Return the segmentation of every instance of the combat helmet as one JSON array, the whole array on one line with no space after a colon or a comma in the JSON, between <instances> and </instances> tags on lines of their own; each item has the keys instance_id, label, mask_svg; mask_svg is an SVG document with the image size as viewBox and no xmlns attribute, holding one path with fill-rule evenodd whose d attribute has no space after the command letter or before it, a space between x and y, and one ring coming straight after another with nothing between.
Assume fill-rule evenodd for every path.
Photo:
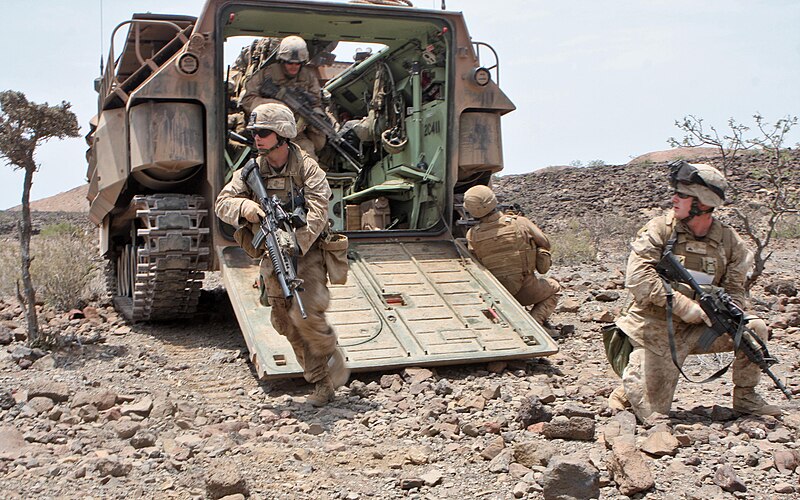
<instances>
[{"instance_id":1,"label":"combat helmet","mask_svg":"<svg viewBox=\"0 0 800 500\"><path fill-rule=\"evenodd\" d=\"M474 217L481 218L492 212L496 208L498 203L495 194L488 186L482 185L477 185L468 189L464 194L463 203L464 208Z\"/></svg>"},{"instance_id":2,"label":"combat helmet","mask_svg":"<svg viewBox=\"0 0 800 500\"><path fill-rule=\"evenodd\" d=\"M274 102L257 105L250 114L248 130L264 129L273 131L279 136L286 139L292 139L296 137L297 133L296 121L292 112L286 105Z\"/></svg>"},{"instance_id":3,"label":"combat helmet","mask_svg":"<svg viewBox=\"0 0 800 500\"><path fill-rule=\"evenodd\" d=\"M306 63L309 59L309 52L305 40L299 36L291 35L282 39L278 48L276 59L281 62L298 63Z\"/></svg>"},{"instance_id":4,"label":"combat helmet","mask_svg":"<svg viewBox=\"0 0 800 500\"><path fill-rule=\"evenodd\" d=\"M700 203L713 207L721 206L725 200L725 192L727 188L727 181L719 170L707 164L692 164L681 159L670 164L671 169L670 178L670 185L677 192L695 197Z\"/></svg>"}]
</instances>

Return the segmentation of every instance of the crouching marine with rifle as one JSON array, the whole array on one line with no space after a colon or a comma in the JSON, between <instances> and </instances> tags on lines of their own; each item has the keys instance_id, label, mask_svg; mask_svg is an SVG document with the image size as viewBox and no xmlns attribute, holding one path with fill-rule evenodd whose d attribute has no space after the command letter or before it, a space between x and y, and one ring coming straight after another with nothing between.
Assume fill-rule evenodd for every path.
<instances>
[{"instance_id":1,"label":"crouching marine with rifle","mask_svg":"<svg viewBox=\"0 0 800 500\"><path fill-rule=\"evenodd\" d=\"M254 258L261 257L261 275L271 313L272 326L288 339L308 381L315 384L314 392L308 398L309 403L319 407L333 400L335 387L345 384L349 376L341 350L336 345L336 336L325 315L330 299L326 276L337 271L329 268L326 247L328 227L328 203L331 193L324 171L290 140L296 136L296 125L292 111L278 102L258 105L251 114L248 128L253 134L258 156L233 176L232 180L222 189L216 201L215 212L221 220L237 227L236 240Z\"/></svg>"},{"instance_id":2,"label":"crouching marine with rifle","mask_svg":"<svg viewBox=\"0 0 800 500\"><path fill-rule=\"evenodd\" d=\"M622 379L622 385L609 396L609 406L619 409L630 408L641 421L652 421L668 415L682 367L688 355L734 351L736 356L732 363L733 395L733 411L740 414L781 415L781 408L766 402L755 390L762 372L767 373L786 396L791 395L769 368L775 361L767 350L768 329L763 320L745 314L745 278L752 261L744 242L734 229L713 217L713 210L724 202L727 183L721 172L711 166L680 161L671 164L672 211L653 219L641 229L633 243L626 270L626 287L633 297L630 306L616 321L616 325L603 331L609 361ZM725 373L724 368L709 378L715 378Z\"/></svg>"}]
</instances>

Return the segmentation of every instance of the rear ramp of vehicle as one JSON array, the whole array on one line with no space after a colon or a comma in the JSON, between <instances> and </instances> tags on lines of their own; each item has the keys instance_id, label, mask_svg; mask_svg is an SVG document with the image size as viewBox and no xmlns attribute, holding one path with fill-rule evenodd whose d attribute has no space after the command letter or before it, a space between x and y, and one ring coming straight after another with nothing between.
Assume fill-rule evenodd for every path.
<instances>
[{"instance_id":1,"label":"rear ramp of vehicle","mask_svg":"<svg viewBox=\"0 0 800 500\"><path fill-rule=\"evenodd\" d=\"M347 285L330 285L331 299L327 317L337 332L339 344L346 356L348 366L354 371L386 370L412 366L429 366L530 358L555 354L559 348L548 334L513 298L488 271L474 261L464 246L458 241L402 241L360 242L351 240L348 256L350 270ZM260 305L258 290L254 285L258 277L258 262L248 257L239 247L218 248L226 287L259 377L266 379L302 376L302 370L288 342L270 324L270 309Z\"/></svg>"}]
</instances>

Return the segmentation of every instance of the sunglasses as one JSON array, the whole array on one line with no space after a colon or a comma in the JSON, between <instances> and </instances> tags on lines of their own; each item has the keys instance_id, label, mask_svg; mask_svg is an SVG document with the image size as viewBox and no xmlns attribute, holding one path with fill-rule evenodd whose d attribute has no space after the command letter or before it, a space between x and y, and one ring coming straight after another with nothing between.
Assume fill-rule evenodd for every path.
<instances>
[{"instance_id":1,"label":"sunglasses","mask_svg":"<svg viewBox=\"0 0 800 500\"><path fill-rule=\"evenodd\" d=\"M255 129L253 132L254 135L262 139L268 137L272 134L274 133L274 131L267 129Z\"/></svg>"},{"instance_id":2,"label":"sunglasses","mask_svg":"<svg viewBox=\"0 0 800 500\"><path fill-rule=\"evenodd\" d=\"M677 196L681 199L688 199L692 197L692 195L687 194L676 191L674 191L672 195Z\"/></svg>"}]
</instances>

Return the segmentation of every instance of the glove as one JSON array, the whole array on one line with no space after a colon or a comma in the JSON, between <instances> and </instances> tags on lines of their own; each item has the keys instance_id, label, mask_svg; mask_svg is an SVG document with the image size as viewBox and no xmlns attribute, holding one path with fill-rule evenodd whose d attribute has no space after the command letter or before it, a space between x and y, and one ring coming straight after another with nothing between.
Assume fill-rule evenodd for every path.
<instances>
[{"instance_id":1,"label":"glove","mask_svg":"<svg viewBox=\"0 0 800 500\"><path fill-rule=\"evenodd\" d=\"M706 314L702 309L698 303L679 293L675 293L673 297L673 314L678 316L683 322L690 324L696 324L705 323L708 327L713 325Z\"/></svg>"},{"instance_id":2,"label":"glove","mask_svg":"<svg viewBox=\"0 0 800 500\"><path fill-rule=\"evenodd\" d=\"M297 248L297 244L295 239L294 234L288 232L282 229L278 229L276 233L276 239L280 248L286 255L293 256L298 253Z\"/></svg>"},{"instance_id":3,"label":"glove","mask_svg":"<svg viewBox=\"0 0 800 500\"><path fill-rule=\"evenodd\" d=\"M256 224L260 222L265 215L259 204L252 200L247 199L243 202L240 208L240 218L245 218L248 222Z\"/></svg>"}]
</instances>

